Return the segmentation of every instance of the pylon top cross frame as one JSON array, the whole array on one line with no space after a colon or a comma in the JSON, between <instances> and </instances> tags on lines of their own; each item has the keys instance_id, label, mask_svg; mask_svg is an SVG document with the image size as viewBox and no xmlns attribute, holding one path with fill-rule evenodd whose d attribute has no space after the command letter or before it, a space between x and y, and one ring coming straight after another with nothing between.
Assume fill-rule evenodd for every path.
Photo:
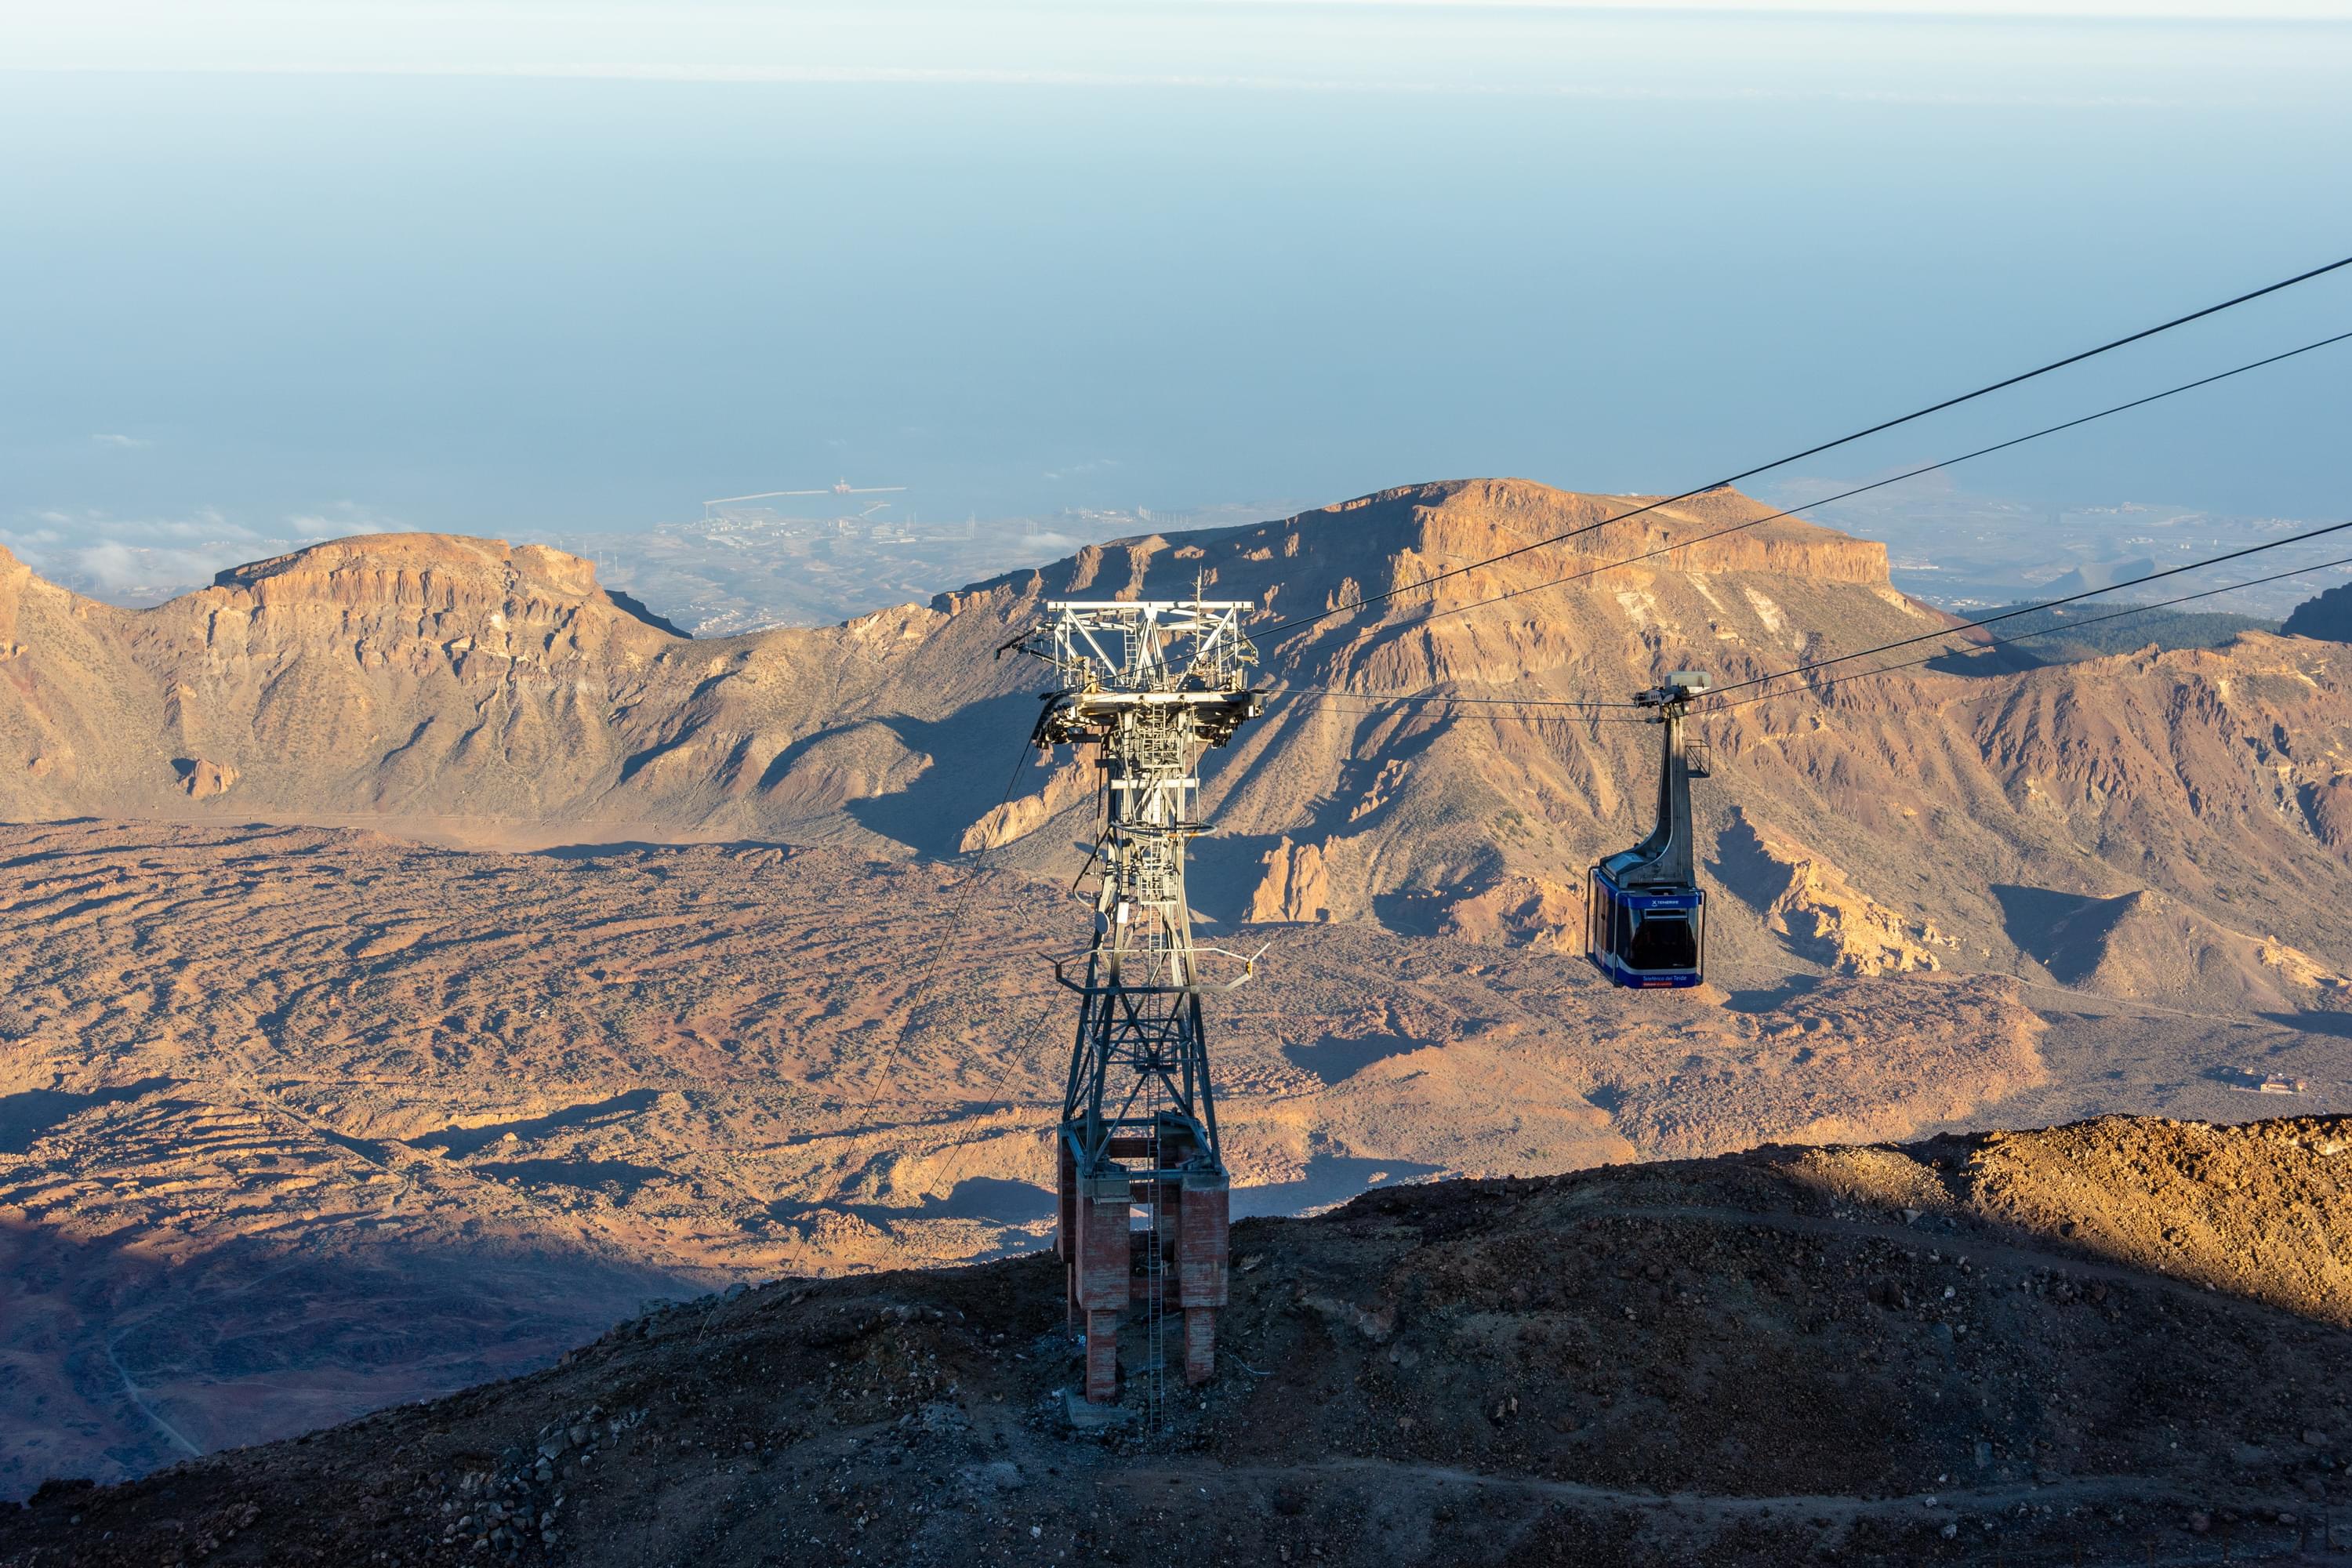
<instances>
[{"instance_id":1,"label":"pylon top cross frame","mask_svg":"<svg viewBox=\"0 0 2352 1568\"><path fill-rule=\"evenodd\" d=\"M1240 616L1255 607L1249 601L1049 601L1045 620L1013 644L1055 666L1061 689L1049 694L1033 739L1040 745L1107 739L1120 710L1171 705L1191 709L1199 741L1223 746L1244 721L1263 711L1262 698L1247 689L1247 672L1256 662L1256 649L1240 627Z\"/></svg>"},{"instance_id":2,"label":"pylon top cross frame","mask_svg":"<svg viewBox=\"0 0 2352 1568\"><path fill-rule=\"evenodd\" d=\"M1057 678L1033 730L1032 743L1046 751L1061 744L1094 744L1107 805L1095 857L1100 868L1095 941L1084 955L1086 979L1073 977L1079 958L1055 961L1057 980L1094 1000L1109 994L1196 996L1203 987L1202 960L1230 960L1238 972L1205 988L1227 990L1250 977L1252 960L1225 949L1196 947L1184 885L1185 845L1208 828L1197 816L1197 758L1203 746L1225 746L1246 720L1264 712L1263 694L1247 685L1257 650L1240 626L1250 601L1050 601L1039 624L1004 647L1021 648L1052 666ZM1179 1082L1183 1065L1155 1050L1141 1053L1135 1065L1146 1071L1174 1069L1167 1087L1184 1113L1202 1122L1202 1149L1215 1159L1214 1115L1202 1059L1196 1083ZM1122 1054L1112 1048L1089 1075L1074 1061L1073 1094L1088 1076L1087 1121L1102 1121L1103 1069ZM1142 1021L1129 1016L1111 1032L1132 1036ZM1123 1105L1108 1120L1130 1121ZM1098 1125L1084 1142L1100 1142ZM1065 1110L1083 1113L1075 1099Z\"/></svg>"}]
</instances>

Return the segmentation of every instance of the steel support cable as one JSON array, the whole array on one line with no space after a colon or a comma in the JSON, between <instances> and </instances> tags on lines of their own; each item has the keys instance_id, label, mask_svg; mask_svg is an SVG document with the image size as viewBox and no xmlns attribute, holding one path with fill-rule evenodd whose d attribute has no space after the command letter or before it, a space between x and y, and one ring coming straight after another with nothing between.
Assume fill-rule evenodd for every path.
<instances>
[{"instance_id":1,"label":"steel support cable","mask_svg":"<svg viewBox=\"0 0 2352 1568\"><path fill-rule=\"evenodd\" d=\"M1961 623L1958 625L1829 658L1790 669L1727 683L1708 693L1713 696L1804 676L1811 672L1885 652L1890 652L2117 591L2122 586L2138 586L2352 529L2351 519L2151 574L2126 584L2092 589Z\"/></svg>"},{"instance_id":2,"label":"steel support cable","mask_svg":"<svg viewBox=\"0 0 2352 1568\"><path fill-rule=\"evenodd\" d=\"M1691 538L1424 616L1412 626L1421 627L1445 616L1463 614L1666 555L1770 522L2005 450L2228 380L2323 348L2352 341L2352 331L2338 333L1990 445ZM1370 693L1338 688L1313 686L1289 689L1277 696L1317 693L1389 701L1534 702L1532 699L1488 698L1448 698L1428 693ZM1640 704L1574 699L1557 704L1584 708L1632 708Z\"/></svg>"},{"instance_id":3,"label":"steel support cable","mask_svg":"<svg viewBox=\"0 0 2352 1568\"><path fill-rule=\"evenodd\" d=\"M986 846L974 855L969 877L954 910L931 954L935 966L956 929L960 926L990 855L997 846ZM952 1198L954 1182L962 1166L963 1156L977 1130L977 1118L968 1114L957 1117L966 1129L948 1152L950 1158L944 1182L944 1197ZM884 1058L883 1073L858 1110L857 1119L864 1121L889 1081L889 1074L906 1037L903 1033ZM1029 743L1024 741L1020 755L994 811L1010 803L1028 759ZM1052 1018L1059 991L1045 992L1046 1006L1032 1028L1040 1033Z\"/></svg>"},{"instance_id":4,"label":"steel support cable","mask_svg":"<svg viewBox=\"0 0 2352 1568\"><path fill-rule=\"evenodd\" d=\"M2160 571L2125 584L2112 584L2033 604L1901 639L1835 656L1785 670L1776 671L1717 687L1706 695L1713 697L1775 681L1800 679L1815 670L1952 636L2101 595L2259 554L2269 551L2352 530L2352 519ZM1570 700L1523 699L1514 700L1523 707L1587 708L1590 704ZM2276 579L2264 578L2229 584L2210 591L2215 595ZM1718 703L1692 715L1696 717L1742 704ZM2201 594L2137 608L2153 608L2211 595ZM2322 567L2302 566L2276 576L2290 576ZM1418 696L1387 700L1397 702L1431 700ZM1774 691L1767 696L1786 695Z\"/></svg>"},{"instance_id":5,"label":"steel support cable","mask_svg":"<svg viewBox=\"0 0 2352 1568\"><path fill-rule=\"evenodd\" d=\"M1466 716L1496 719L1530 716L1517 709L1566 710L1550 715L1590 724L1650 724L1653 720L1629 717L1584 717L1584 710L1592 705L1578 702L1535 700L1492 699L1488 700L1462 700L1465 705L1479 710ZM1357 716L1376 717L1406 711L1403 703L1409 700L1414 706L1452 706L1457 700L1441 697L1387 700L1388 706L1346 707L1331 701L1325 693L1314 692L1304 694L1319 710Z\"/></svg>"},{"instance_id":6,"label":"steel support cable","mask_svg":"<svg viewBox=\"0 0 2352 1568\"><path fill-rule=\"evenodd\" d=\"M1310 625L1445 581L1698 496L1913 422L2099 356L2350 266L2349 256L1969 391L1674 495L1657 499L1621 513L1492 556L1311 615L1284 620L1254 635L1271 637L1295 626Z\"/></svg>"},{"instance_id":7,"label":"steel support cable","mask_svg":"<svg viewBox=\"0 0 2352 1568\"><path fill-rule=\"evenodd\" d=\"M1777 690L1762 692L1695 711L1690 717L1698 719L1800 693L1813 693L1851 681L1885 675L1927 664L1945 657L1969 658L1979 653L2036 637L2059 636L2082 628L2332 568L2352 565L2351 555L2150 603L2128 605L2103 615L1995 637L1960 648L1943 649L1893 664ZM2147 578L2116 586L2131 587Z\"/></svg>"},{"instance_id":8,"label":"steel support cable","mask_svg":"<svg viewBox=\"0 0 2352 1568\"><path fill-rule=\"evenodd\" d=\"M940 1183L946 1196L951 1198L956 1180L962 1169L966 1152L976 1141L979 1130L977 1116L960 1117L965 1129L948 1151L949 1163ZM1047 994L1047 1006L1022 1035L1033 1034L1041 1037L1051 1023L1065 993L1056 991Z\"/></svg>"},{"instance_id":9,"label":"steel support cable","mask_svg":"<svg viewBox=\"0 0 2352 1568\"><path fill-rule=\"evenodd\" d=\"M1776 690L1763 692L1691 712L1693 721L1786 697L1816 693L1847 682L1891 674L1927 664L1942 658L1969 658L1980 652L2039 637L2061 637L2071 631L2336 567L2352 567L2352 556L2344 556L2153 602L2126 605L2106 614L2014 633L1957 648L1940 649L1911 659ZM1560 718L1574 723L1647 723L1653 721L1621 719L1586 720L1573 714L1481 712L1470 716L1495 721L1507 718ZM1575 707L1536 700L1497 699L1496 703L1514 701L1529 708ZM1365 709L1353 710L1370 717L1392 710ZM2141 579L2102 591L2112 592L2135 586ZM1957 635L1969 628L1957 626L1939 635Z\"/></svg>"}]
</instances>

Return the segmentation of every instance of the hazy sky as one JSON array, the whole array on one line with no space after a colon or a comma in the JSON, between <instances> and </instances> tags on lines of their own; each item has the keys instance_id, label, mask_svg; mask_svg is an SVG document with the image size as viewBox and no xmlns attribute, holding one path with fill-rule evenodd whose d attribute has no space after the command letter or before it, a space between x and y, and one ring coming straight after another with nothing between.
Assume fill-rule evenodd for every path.
<instances>
[{"instance_id":1,"label":"hazy sky","mask_svg":"<svg viewBox=\"0 0 2352 1568\"><path fill-rule=\"evenodd\" d=\"M830 482L899 483L923 516L1340 497L1415 479L1502 472L1602 490L1673 489L2352 250L2352 5L2281 0L2250 24L2243 6L2079 4L2074 20L1995 5L1854 5L1844 15L1692 9L1252 3L1095 5L107 5L0 6L0 538L36 558L143 545L226 562L284 537L399 525L507 534L644 527L714 495ZM1996 465L1970 482L2066 504L2137 499L2283 516L2344 511L2345 350ZM2352 325L2352 279L2325 281L1989 408L1853 453L1848 473L1918 459Z\"/></svg>"}]
</instances>

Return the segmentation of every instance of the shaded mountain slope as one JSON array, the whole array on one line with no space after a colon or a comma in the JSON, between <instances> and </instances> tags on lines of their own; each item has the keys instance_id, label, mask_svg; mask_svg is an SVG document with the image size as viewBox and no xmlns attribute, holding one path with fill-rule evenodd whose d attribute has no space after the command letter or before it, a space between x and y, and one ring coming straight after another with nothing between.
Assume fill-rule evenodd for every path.
<instances>
[{"instance_id":1,"label":"shaded mountain slope","mask_svg":"<svg viewBox=\"0 0 2352 1568\"><path fill-rule=\"evenodd\" d=\"M830 1282L792 1280L630 1321L551 1370L289 1443L194 1461L108 1492L56 1489L0 1520L0 1563L571 1562L575 1563L1206 1560L1353 1563L1933 1562L2185 1562L2231 1536L2241 1555L2294 1546L2343 1495L2352 1300L2344 1269L2347 1127L2341 1118L2211 1127L2116 1119L2042 1131L1799 1151L1373 1193L1323 1218L1242 1224L1221 1377L1165 1405L1161 1424L1074 1434L1062 1412L1072 1367L1046 1258Z\"/></svg>"},{"instance_id":2,"label":"shaded mountain slope","mask_svg":"<svg viewBox=\"0 0 2352 1568\"><path fill-rule=\"evenodd\" d=\"M2281 629L2286 634L2341 643L2352 642L2352 584L2340 584L2325 590L2294 607Z\"/></svg>"}]
</instances>

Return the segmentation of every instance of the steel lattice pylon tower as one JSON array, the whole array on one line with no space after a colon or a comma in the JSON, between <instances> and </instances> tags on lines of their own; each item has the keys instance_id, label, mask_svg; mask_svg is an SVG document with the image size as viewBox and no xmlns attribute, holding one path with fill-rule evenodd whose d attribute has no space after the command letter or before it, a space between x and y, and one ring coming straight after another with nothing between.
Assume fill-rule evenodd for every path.
<instances>
[{"instance_id":1,"label":"steel lattice pylon tower","mask_svg":"<svg viewBox=\"0 0 2352 1568\"><path fill-rule=\"evenodd\" d=\"M1247 603L1196 600L1189 602L1049 602L1044 621L1013 644L1051 662L1058 679L1032 734L1035 745L1094 744L1107 807L1096 853L1099 879L1092 943L1082 960L1056 961L1055 976L1082 998L1058 1135L1058 1252L1066 1264L1068 1309L1087 1331L1087 1399L1102 1404L1117 1396L1118 1326L1132 1306L1141 1306L1150 1332L1144 1363L1157 1404L1165 1315L1181 1310L1187 1382L1201 1383L1213 1371L1216 1310L1226 1302L1229 1205L1200 998L1204 990L1228 990L1249 977L1251 960L1193 943L1184 876L1187 841L1206 829L1195 816L1202 748L1223 745L1264 704L1245 680L1256 651L1239 628Z\"/></svg>"}]
</instances>

